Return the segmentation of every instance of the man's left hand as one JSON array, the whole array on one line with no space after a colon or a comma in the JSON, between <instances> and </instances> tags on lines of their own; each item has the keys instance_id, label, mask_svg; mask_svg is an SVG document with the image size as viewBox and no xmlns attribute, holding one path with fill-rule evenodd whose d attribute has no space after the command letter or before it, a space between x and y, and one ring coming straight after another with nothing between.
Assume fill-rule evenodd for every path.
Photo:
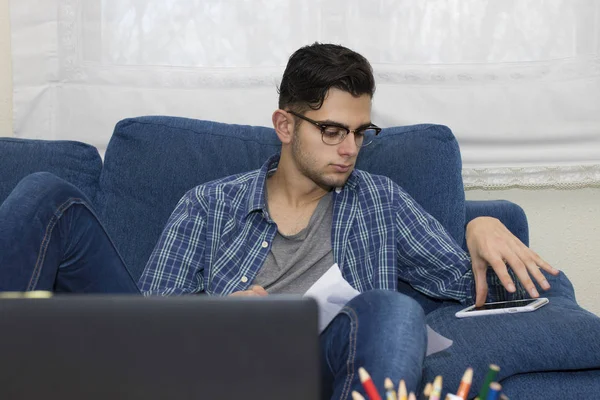
<instances>
[{"instance_id":1,"label":"man's left hand","mask_svg":"<svg viewBox=\"0 0 600 400\"><path fill-rule=\"evenodd\" d=\"M498 219L490 217L478 217L469 222L466 229L466 240L471 258L476 288L476 307L484 304L487 296L488 288L486 277L488 265L492 267L505 288L511 293L515 292L516 288L507 270L508 263L532 298L540 297L531 277L535 279L544 290L548 290L550 285L540 270L540 268L554 275L558 275L560 271L555 269L546 262L536 253L527 247L502 224Z\"/></svg>"}]
</instances>

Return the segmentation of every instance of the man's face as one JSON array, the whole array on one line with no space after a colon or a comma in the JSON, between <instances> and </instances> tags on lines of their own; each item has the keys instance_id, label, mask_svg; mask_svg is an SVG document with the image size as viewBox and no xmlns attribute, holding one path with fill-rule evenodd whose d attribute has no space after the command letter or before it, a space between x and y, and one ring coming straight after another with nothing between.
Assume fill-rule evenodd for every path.
<instances>
[{"instance_id":1,"label":"man's face","mask_svg":"<svg viewBox=\"0 0 600 400\"><path fill-rule=\"evenodd\" d=\"M297 120L297 125L291 145L293 161L302 174L325 189L343 186L354 168L360 148L356 145L354 133L349 133L341 143L334 145L328 145L323 142L320 128L306 121ZM351 130L370 125L371 107L371 98L368 94L357 97L338 89L332 88L328 93L320 110L308 110L303 115L315 121L322 123L329 123L346 127Z\"/></svg>"}]
</instances>

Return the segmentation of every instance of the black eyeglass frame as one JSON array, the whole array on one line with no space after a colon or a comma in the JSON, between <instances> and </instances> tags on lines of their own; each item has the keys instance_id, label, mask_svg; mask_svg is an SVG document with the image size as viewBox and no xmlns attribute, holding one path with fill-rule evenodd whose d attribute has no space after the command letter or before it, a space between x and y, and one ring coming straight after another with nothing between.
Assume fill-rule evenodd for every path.
<instances>
[{"instance_id":1,"label":"black eyeglass frame","mask_svg":"<svg viewBox=\"0 0 600 400\"><path fill-rule=\"evenodd\" d=\"M355 133L355 144L356 142L356 134L368 130L376 130L373 138L381 132L382 128L372 124L368 126L361 128L353 130L339 124L331 123L324 123L313 120L301 114L295 112L291 110L287 110L285 111L320 128L321 132L321 137L324 144L333 146L342 143L345 139L350 133ZM337 143L327 143L324 138L325 130L329 127L333 127L338 128L346 132ZM357 147L365 147L372 143L373 139L369 140L371 141L365 143L364 141ZM363 140L367 137L363 134Z\"/></svg>"}]
</instances>

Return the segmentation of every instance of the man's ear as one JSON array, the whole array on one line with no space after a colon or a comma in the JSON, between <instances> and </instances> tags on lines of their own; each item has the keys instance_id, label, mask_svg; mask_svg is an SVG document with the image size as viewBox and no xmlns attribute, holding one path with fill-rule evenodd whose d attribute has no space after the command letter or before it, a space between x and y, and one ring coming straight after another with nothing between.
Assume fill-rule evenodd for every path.
<instances>
[{"instance_id":1,"label":"man's ear","mask_svg":"<svg viewBox=\"0 0 600 400\"><path fill-rule=\"evenodd\" d=\"M278 109L273 113L272 118L273 125L279 139L284 145L290 143L292 139L294 130L294 126L295 122L292 115L284 110Z\"/></svg>"}]
</instances>

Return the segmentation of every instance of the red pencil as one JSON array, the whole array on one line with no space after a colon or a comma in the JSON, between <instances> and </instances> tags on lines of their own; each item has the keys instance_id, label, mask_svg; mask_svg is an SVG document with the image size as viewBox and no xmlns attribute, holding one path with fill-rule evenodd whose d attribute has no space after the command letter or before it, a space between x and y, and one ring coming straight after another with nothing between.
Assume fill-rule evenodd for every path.
<instances>
[{"instance_id":1,"label":"red pencil","mask_svg":"<svg viewBox=\"0 0 600 400\"><path fill-rule=\"evenodd\" d=\"M362 367L360 367L358 373L359 371L359 377L362 384L369 400L382 400L370 376L366 370Z\"/></svg>"},{"instance_id":2,"label":"red pencil","mask_svg":"<svg viewBox=\"0 0 600 400\"><path fill-rule=\"evenodd\" d=\"M458 396L464 399L468 399L468 394L472 383L473 373L473 369L469 367L465 372L461 380L460 385L456 394Z\"/></svg>"}]
</instances>

